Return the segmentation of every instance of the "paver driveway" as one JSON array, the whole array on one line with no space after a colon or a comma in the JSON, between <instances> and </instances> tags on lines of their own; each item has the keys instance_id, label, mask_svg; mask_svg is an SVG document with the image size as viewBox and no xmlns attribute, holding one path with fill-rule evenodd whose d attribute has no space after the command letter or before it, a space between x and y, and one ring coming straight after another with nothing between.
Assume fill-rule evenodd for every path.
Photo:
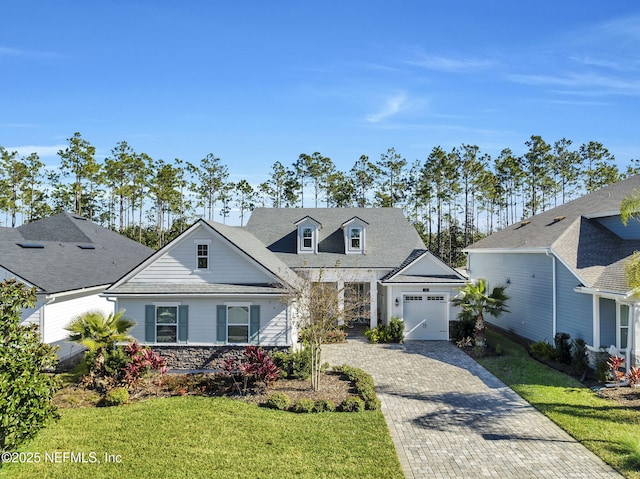
<instances>
[{"instance_id":1,"label":"paver driveway","mask_svg":"<svg viewBox=\"0 0 640 479\"><path fill-rule=\"evenodd\" d=\"M361 368L374 376L378 396L406 477L435 479L446 478L586 478L622 478L618 473L553 423L463 352L450 343L433 341L411 342L401 345L374 345L358 340L351 340L347 343L323 346L323 360L333 365L347 364Z\"/></svg>"}]
</instances>

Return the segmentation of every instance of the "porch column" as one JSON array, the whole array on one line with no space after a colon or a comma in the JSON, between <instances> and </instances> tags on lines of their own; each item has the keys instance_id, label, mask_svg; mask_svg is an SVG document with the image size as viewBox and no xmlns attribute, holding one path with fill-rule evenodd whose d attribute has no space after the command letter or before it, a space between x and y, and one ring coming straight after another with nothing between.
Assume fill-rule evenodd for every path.
<instances>
[{"instance_id":1,"label":"porch column","mask_svg":"<svg viewBox=\"0 0 640 479\"><path fill-rule=\"evenodd\" d=\"M370 323L369 327L372 329L377 326L377 280L370 281Z\"/></svg>"},{"instance_id":2,"label":"porch column","mask_svg":"<svg viewBox=\"0 0 640 479\"><path fill-rule=\"evenodd\" d=\"M596 350L600 348L600 323L599 300L599 296L595 295L592 295L593 300L592 304L593 314L593 346Z\"/></svg>"},{"instance_id":3,"label":"porch column","mask_svg":"<svg viewBox=\"0 0 640 479\"><path fill-rule=\"evenodd\" d=\"M629 319L630 323L628 341L628 351L631 351L629 362L627 364L631 366L637 366L640 362L640 349L639 345L640 335L640 303L633 302L630 308L630 317Z\"/></svg>"}]
</instances>

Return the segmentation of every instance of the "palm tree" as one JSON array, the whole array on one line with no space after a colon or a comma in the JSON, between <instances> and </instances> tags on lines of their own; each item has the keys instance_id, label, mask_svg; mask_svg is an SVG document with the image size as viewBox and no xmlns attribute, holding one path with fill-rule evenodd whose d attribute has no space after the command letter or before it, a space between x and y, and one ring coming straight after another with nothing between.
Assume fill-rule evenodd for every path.
<instances>
[{"instance_id":1,"label":"palm tree","mask_svg":"<svg viewBox=\"0 0 640 479\"><path fill-rule=\"evenodd\" d=\"M506 285L496 286L487 296L487 281L484 279L479 279L475 283L471 282L467 283L464 287L459 289L460 293L452 300L453 305L462 307L458 316L460 319L472 317L476 317L475 330L475 343L479 348L484 349L485 345L485 325L483 313L487 313L497 318L503 313L509 311L506 307L506 302L509 298L505 293Z\"/></svg>"},{"instance_id":2,"label":"palm tree","mask_svg":"<svg viewBox=\"0 0 640 479\"><path fill-rule=\"evenodd\" d=\"M137 323L127 318L123 317L125 310L121 310L116 313L111 313L107 316L101 311L88 311L80 315L76 316L66 328L70 333L68 340L81 344L91 351L96 351L104 349L113 349L116 342L127 341L132 339L128 332Z\"/></svg>"}]
</instances>

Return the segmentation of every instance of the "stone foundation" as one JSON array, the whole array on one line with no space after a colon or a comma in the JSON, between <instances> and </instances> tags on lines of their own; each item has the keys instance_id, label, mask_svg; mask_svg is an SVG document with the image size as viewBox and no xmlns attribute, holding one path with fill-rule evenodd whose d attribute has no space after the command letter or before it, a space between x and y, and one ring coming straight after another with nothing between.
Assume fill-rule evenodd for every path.
<instances>
[{"instance_id":1,"label":"stone foundation","mask_svg":"<svg viewBox=\"0 0 640 479\"><path fill-rule=\"evenodd\" d=\"M214 370L223 370L222 362L229 357L233 357L240 358L245 348L244 346L195 346L177 345L175 346L152 346L151 349L161 355L166 360L168 369L197 370L203 369ZM261 346L261 348L267 351L279 350L283 351L288 349L287 347L267 346Z\"/></svg>"}]
</instances>

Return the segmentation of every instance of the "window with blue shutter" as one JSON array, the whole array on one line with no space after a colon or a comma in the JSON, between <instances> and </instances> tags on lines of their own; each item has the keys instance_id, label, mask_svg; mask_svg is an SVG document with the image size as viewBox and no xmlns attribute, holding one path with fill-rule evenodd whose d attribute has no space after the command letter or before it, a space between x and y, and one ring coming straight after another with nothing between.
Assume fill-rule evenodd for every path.
<instances>
[{"instance_id":1,"label":"window with blue shutter","mask_svg":"<svg viewBox=\"0 0 640 479\"><path fill-rule=\"evenodd\" d=\"M251 344L259 344L260 319L260 305L251 305L250 308L250 321L249 338Z\"/></svg>"},{"instance_id":2,"label":"window with blue shutter","mask_svg":"<svg viewBox=\"0 0 640 479\"><path fill-rule=\"evenodd\" d=\"M217 305L217 333L216 337L218 343L226 343L227 339L227 305Z\"/></svg>"},{"instance_id":3,"label":"window with blue shutter","mask_svg":"<svg viewBox=\"0 0 640 479\"><path fill-rule=\"evenodd\" d=\"M179 305L178 308L178 341L184 342L188 341L188 305Z\"/></svg>"},{"instance_id":4,"label":"window with blue shutter","mask_svg":"<svg viewBox=\"0 0 640 479\"><path fill-rule=\"evenodd\" d=\"M155 319L156 309L154 305L145 305L145 342L150 343L155 342Z\"/></svg>"}]
</instances>

